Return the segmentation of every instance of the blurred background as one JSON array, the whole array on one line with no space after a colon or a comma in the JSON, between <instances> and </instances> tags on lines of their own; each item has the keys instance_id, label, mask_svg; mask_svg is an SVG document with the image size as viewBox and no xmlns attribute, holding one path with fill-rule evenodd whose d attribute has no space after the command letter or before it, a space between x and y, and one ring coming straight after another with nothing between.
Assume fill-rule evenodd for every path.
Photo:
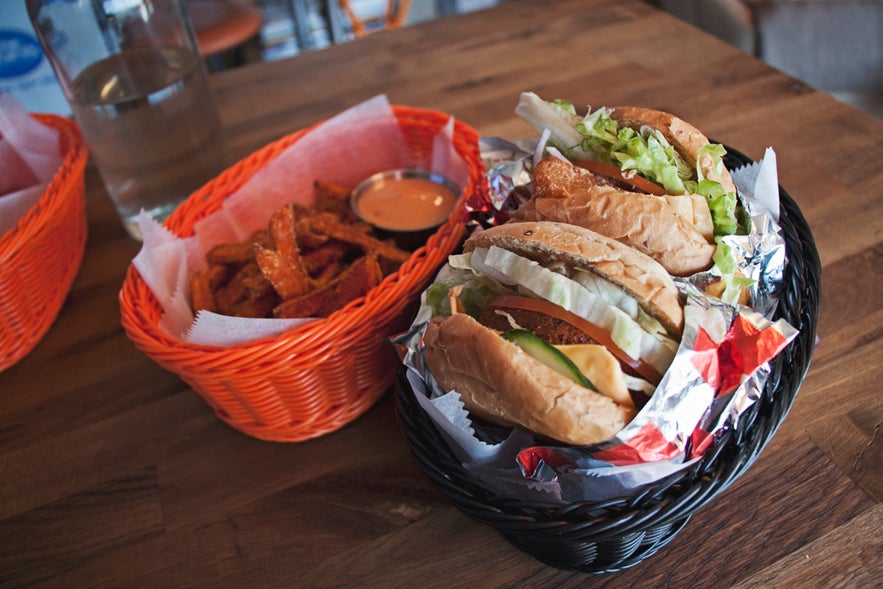
<instances>
[{"instance_id":1,"label":"blurred background","mask_svg":"<svg viewBox=\"0 0 883 589\"><path fill-rule=\"evenodd\" d=\"M883 119L883 0L645 0L808 84ZM258 61L280 59L350 41L384 29L410 25L455 14L484 9L507 0L186 0L208 67L214 72ZM67 107L25 15L24 0L0 0L0 91L12 92L32 111L67 113Z\"/></svg>"}]
</instances>

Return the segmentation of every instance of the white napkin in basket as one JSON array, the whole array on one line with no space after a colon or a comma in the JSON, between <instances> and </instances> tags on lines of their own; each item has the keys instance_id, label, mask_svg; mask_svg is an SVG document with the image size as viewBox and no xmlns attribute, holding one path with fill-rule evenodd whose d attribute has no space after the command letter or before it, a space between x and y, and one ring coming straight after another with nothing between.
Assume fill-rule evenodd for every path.
<instances>
[{"instance_id":1,"label":"white napkin in basket","mask_svg":"<svg viewBox=\"0 0 883 589\"><path fill-rule=\"evenodd\" d=\"M60 153L58 131L35 120L28 112L10 93L0 93L0 236L13 228L18 222L39 199L63 162L64 156Z\"/></svg>"}]
</instances>

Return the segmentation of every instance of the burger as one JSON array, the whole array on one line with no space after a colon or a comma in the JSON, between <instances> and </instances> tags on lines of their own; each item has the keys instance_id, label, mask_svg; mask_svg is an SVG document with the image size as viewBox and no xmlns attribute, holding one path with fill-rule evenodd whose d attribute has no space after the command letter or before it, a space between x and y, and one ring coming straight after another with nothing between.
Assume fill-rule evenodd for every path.
<instances>
[{"instance_id":1,"label":"burger","mask_svg":"<svg viewBox=\"0 0 883 589\"><path fill-rule=\"evenodd\" d=\"M463 253L451 256L448 265L425 295L436 315L427 323L423 338L424 359L430 374L442 389L458 391L467 410L478 419L497 425L522 428L550 440L573 445L595 444L611 438L628 423L657 386L674 357L685 321L679 293L667 271L646 254L585 228L563 223L543 222L510 222L475 233L464 244Z\"/></svg>"},{"instance_id":2,"label":"burger","mask_svg":"<svg viewBox=\"0 0 883 589\"><path fill-rule=\"evenodd\" d=\"M722 160L726 152L723 146L712 143L696 127L669 113L641 107L603 107L580 117L571 103L561 100L546 102L533 93L523 93L516 109L517 114L548 137L542 147L546 156L535 167L531 199L514 213L513 219L527 221L550 220L583 226L633 247L655 259L673 276L689 276L708 269L726 253L726 247L717 252L718 237L738 232L738 202L734 183ZM731 265L724 259L724 268Z\"/></svg>"}]
</instances>

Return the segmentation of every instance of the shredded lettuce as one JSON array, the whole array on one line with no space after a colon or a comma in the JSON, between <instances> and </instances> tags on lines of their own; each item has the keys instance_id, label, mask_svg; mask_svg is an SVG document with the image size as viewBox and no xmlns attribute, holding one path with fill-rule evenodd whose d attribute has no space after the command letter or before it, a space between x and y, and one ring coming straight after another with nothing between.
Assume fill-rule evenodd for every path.
<instances>
[{"instance_id":1,"label":"shredded lettuce","mask_svg":"<svg viewBox=\"0 0 883 589\"><path fill-rule=\"evenodd\" d=\"M477 318L482 310L493 298L505 294L516 294L516 291L496 281L480 275L469 264L471 257L471 253L462 254L449 256L449 263L443 267L435 281L426 288L423 297L423 303L432 309L432 316L451 314L450 302L448 298L449 291L456 287L462 287L458 299L463 306L466 313Z\"/></svg>"},{"instance_id":2,"label":"shredded lettuce","mask_svg":"<svg viewBox=\"0 0 883 589\"><path fill-rule=\"evenodd\" d=\"M659 131L643 126L639 131L626 127L619 127L618 123L610 118L610 109L601 108L593 112L590 112L576 128L585 137L580 144L581 151L593 153L598 160L616 165L623 171L632 171L658 184L671 194L684 194L687 190L687 183L692 179L692 169L680 156Z\"/></svg>"},{"instance_id":3,"label":"shredded lettuce","mask_svg":"<svg viewBox=\"0 0 883 589\"><path fill-rule=\"evenodd\" d=\"M433 316L450 314L450 310L447 305L447 296L451 286L442 282L434 282L428 286L424 293L424 303L432 309Z\"/></svg>"},{"instance_id":4,"label":"shredded lettuce","mask_svg":"<svg viewBox=\"0 0 883 589\"><path fill-rule=\"evenodd\" d=\"M756 280L737 274L739 268L734 251L721 237L716 237L715 240L717 246L713 255L713 261L716 268L719 273L724 284L724 290L721 296L721 300L729 304L737 304L741 293L742 287L753 285Z\"/></svg>"},{"instance_id":5,"label":"shredded lettuce","mask_svg":"<svg viewBox=\"0 0 883 589\"><path fill-rule=\"evenodd\" d=\"M705 178L699 163L704 156L709 155L713 158L713 167L720 170L724 166L722 157L727 154L725 148L719 144L709 144L701 149L697 157L696 174L698 181L694 193L705 197L710 209L714 226L714 234L719 236L735 234L739 229L739 224L736 217L738 205L738 201L735 193L726 191L719 182Z\"/></svg>"},{"instance_id":6,"label":"shredded lettuce","mask_svg":"<svg viewBox=\"0 0 883 589\"><path fill-rule=\"evenodd\" d=\"M557 99L552 101L553 105L559 108L569 115L577 115L576 110L574 106L571 102L561 99Z\"/></svg>"}]
</instances>

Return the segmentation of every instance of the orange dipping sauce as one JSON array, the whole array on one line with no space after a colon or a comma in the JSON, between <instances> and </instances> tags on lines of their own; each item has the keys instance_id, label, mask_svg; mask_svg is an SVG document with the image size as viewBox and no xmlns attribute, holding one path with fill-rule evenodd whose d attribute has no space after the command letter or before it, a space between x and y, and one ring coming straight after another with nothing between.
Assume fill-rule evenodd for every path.
<instances>
[{"instance_id":1,"label":"orange dipping sauce","mask_svg":"<svg viewBox=\"0 0 883 589\"><path fill-rule=\"evenodd\" d=\"M360 184L353 193L352 201L353 209L360 218L378 228L390 231L415 231L436 227L447 219L459 196L459 189L452 183L439 175L417 170L395 170L374 175Z\"/></svg>"}]
</instances>

